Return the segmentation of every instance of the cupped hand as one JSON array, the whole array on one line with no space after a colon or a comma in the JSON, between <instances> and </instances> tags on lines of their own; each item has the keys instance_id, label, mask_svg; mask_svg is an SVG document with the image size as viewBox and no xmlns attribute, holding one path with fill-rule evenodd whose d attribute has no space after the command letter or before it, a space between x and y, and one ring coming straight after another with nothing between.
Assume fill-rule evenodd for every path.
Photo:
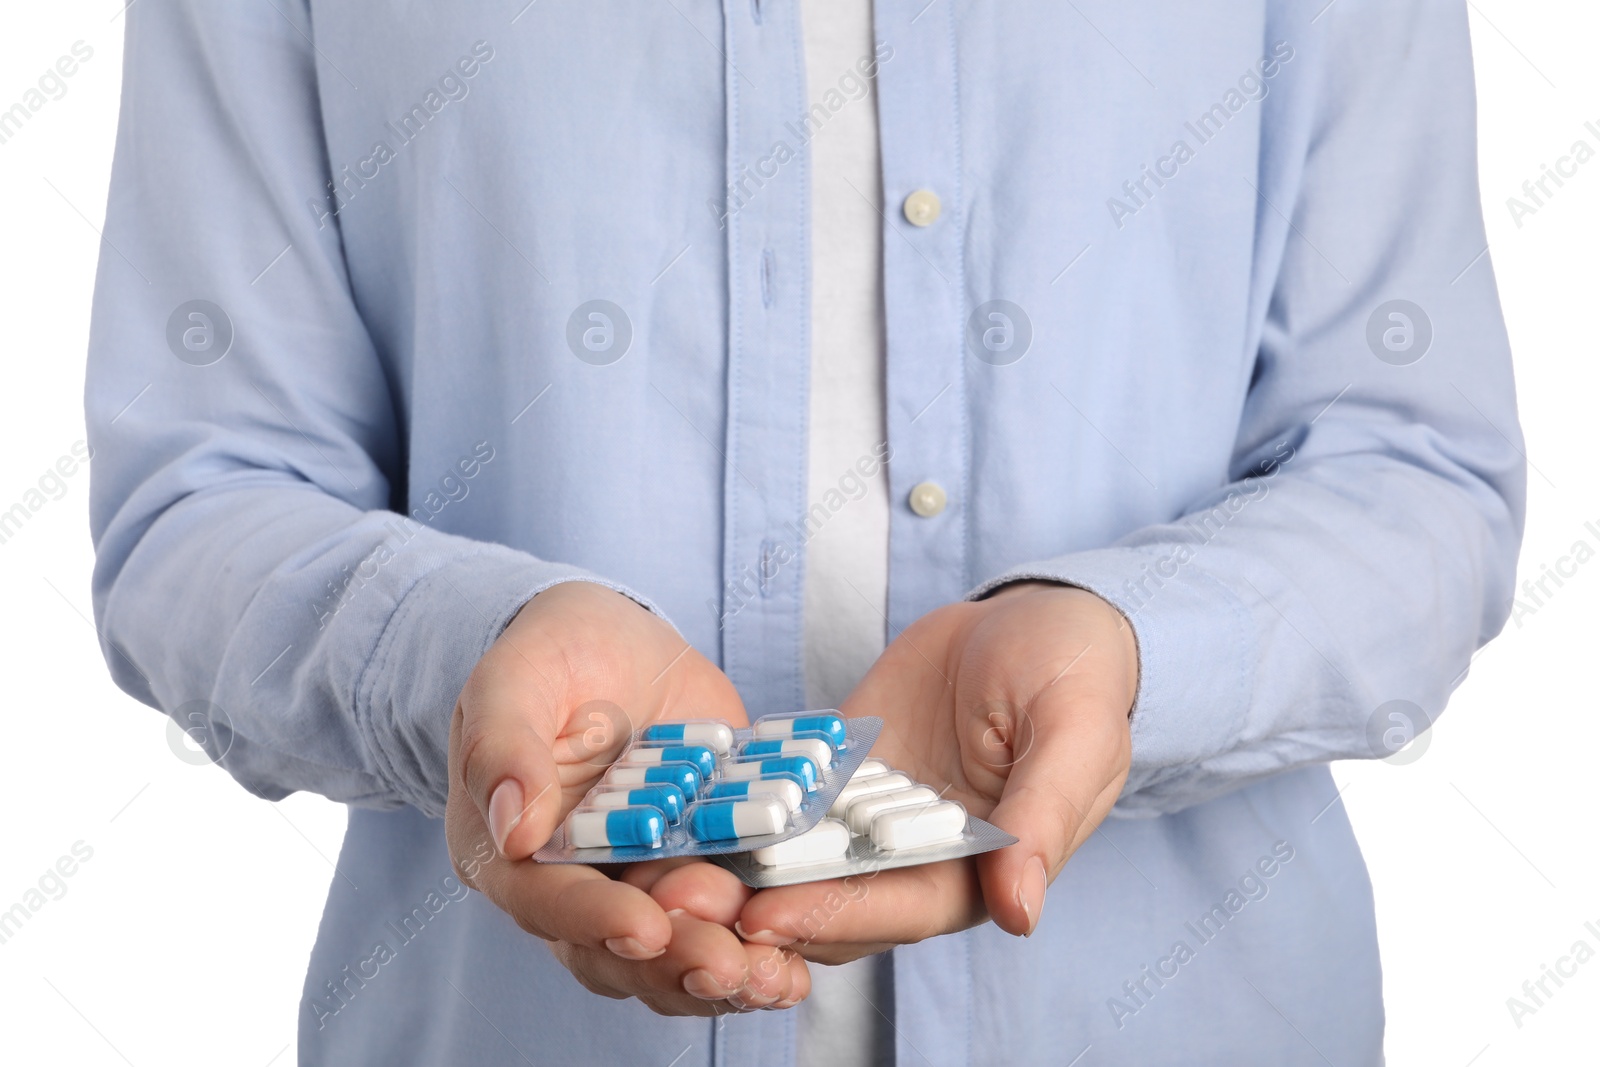
<instances>
[{"instance_id":1,"label":"cupped hand","mask_svg":"<svg viewBox=\"0 0 1600 1067\"><path fill-rule=\"evenodd\" d=\"M634 865L621 880L589 865L541 864L530 858L621 751L632 731L658 719L723 718L739 726L747 717L732 683L662 620L627 598L595 583L574 581L552 587L529 601L475 667L457 701L450 732L446 837L457 875L514 918L523 929L549 942L556 958L590 991L613 998L636 997L662 1015L701 1015L795 1003L810 989L804 962L791 952L743 942L730 928L748 893L737 882L703 877L692 908L665 908L649 895L656 883L693 885L704 863L663 861Z\"/></svg>"},{"instance_id":2,"label":"cupped hand","mask_svg":"<svg viewBox=\"0 0 1600 1067\"><path fill-rule=\"evenodd\" d=\"M1128 720L1138 682L1138 649L1127 620L1107 602L1080 588L1033 581L1011 584L986 600L947 605L921 618L894 640L840 709L847 715L880 715L886 724L873 753L1019 838L1018 844L977 857L760 891L745 902L735 928L750 942L791 948L810 961L837 963L990 920L1012 934L1029 935L1039 921L1048 885L1113 806L1129 770L1131 747Z\"/></svg>"}]
</instances>

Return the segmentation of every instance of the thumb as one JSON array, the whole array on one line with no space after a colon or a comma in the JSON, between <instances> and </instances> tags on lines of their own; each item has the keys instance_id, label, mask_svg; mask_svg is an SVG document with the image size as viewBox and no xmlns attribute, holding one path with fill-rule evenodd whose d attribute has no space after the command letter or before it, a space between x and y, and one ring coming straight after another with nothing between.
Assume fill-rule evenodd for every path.
<instances>
[{"instance_id":1,"label":"thumb","mask_svg":"<svg viewBox=\"0 0 1600 1067\"><path fill-rule=\"evenodd\" d=\"M548 718L525 706L526 700L507 699L505 694L471 694L471 685L458 703L452 723L450 742L451 790L461 790L483 820L497 853L510 860L525 859L551 838L562 812L563 796L558 762L552 749L554 729Z\"/></svg>"},{"instance_id":2,"label":"thumb","mask_svg":"<svg viewBox=\"0 0 1600 1067\"><path fill-rule=\"evenodd\" d=\"M1027 726L1017 734L1028 742L1009 767L1000 801L988 817L991 822L1020 839L1017 844L978 857L979 875L987 910L996 924L1010 933L1027 937L1036 927L1042 914L1047 888L1079 845L1094 831L1114 803L1126 778L1130 745L1125 714L1090 697L1050 687L1019 711Z\"/></svg>"}]
</instances>

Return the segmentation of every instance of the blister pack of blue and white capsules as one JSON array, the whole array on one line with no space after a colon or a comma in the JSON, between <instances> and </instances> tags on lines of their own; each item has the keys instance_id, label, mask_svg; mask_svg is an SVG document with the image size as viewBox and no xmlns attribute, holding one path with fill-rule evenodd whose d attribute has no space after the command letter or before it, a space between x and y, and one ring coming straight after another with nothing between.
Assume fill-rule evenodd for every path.
<instances>
[{"instance_id":1,"label":"blister pack of blue and white capsules","mask_svg":"<svg viewBox=\"0 0 1600 1067\"><path fill-rule=\"evenodd\" d=\"M604 864L689 856L713 856L772 846L808 831L822 819L867 756L883 725L880 717L843 717L834 709L758 717L749 727L735 728L720 719L652 723L636 733L621 754L534 857L538 862Z\"/></svg>"},{"instance_id":2,"label":"blister pack of blue and white capsules","mask_svg":"<svg viewBox=\"0 0 1600 1067\"><path fill-rule=\"evenodd\" d=\"M1017 838L984 820L968 814L962 804L945 798L943 791L919 783L877 759L864 760L830 804L826 816L808 830L778 842L715 857L717 862L734 872L746 884L757 889L847 877L869 877L876 872L969 857L1017 843Z\"/></svg>"}]
</instances>

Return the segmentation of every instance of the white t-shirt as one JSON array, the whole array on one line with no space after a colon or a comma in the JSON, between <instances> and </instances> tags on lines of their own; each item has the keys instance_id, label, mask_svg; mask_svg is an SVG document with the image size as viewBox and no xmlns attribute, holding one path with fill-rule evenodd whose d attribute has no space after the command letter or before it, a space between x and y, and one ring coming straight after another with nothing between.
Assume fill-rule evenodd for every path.
<instances>
[{"instance_id":1,"label":"white t-shirt","mask_svg":"<svg viewBox=\"0 0 1600 1067\"><path fill-rule=\"evenodd\" d=\"M879 455L885 436L885 328L882 271L882 192L875 83L860 76L857 61L873 55L871 0L801 0L809 104L823 103L823 111L811 110L809 161L811 169L811 379L809 407L808 499L815 503L831 490L843 491L850 502L809 533L805 557L803 642L808 706L837 707L884 649L886 635L889 506L886 470L869 480L859 478L859 461ZM812 966L813 993L798 1009L798 1067L865 1067L892 1060L890 961L884 956L837 967ZM827 110L830 89L845 99L836 112Z\"/></svg>"}]
</instances>

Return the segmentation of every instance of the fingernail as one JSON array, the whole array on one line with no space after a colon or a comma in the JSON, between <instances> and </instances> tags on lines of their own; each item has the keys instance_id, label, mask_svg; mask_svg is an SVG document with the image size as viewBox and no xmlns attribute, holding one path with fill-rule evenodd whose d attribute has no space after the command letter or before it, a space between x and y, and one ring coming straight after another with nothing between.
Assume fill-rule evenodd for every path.
<instances>
[{"instance_id":1,"label":"fingernail","mask_svg":"<svg viewBox=\"0 0 1600 1067\"><path fill-rule=\"evenodd\" d=\"M744 940L751 943L774 947L783 947L793 944L798 938L786 935L770 930L746 931L740 922L736 921L734 925L736 933Z\"/></svg>"},{"instance_id":2,"label":"fingernail","mask_svg":"<svg viewBox=\"0 0 1600 1067\"><path fill-rule=\"evenodd\" d=\"M638 939L626 936L607 939L605 945L609 951L621 958L633 961L641 961L656 958L666 951L665 947L653 950L647 949Z\"/></svg>"},{"instance_id":3,"label":"fingernail","mask_svg":"<svg viewBox=\"0 0 1600 1067\"><path fill-rule=\"evenodd\" d=\"M500 783L493 792L490 799L488 817L489 828L497 850L502 857L506 857L506 839L522 819L524 803L522 786L515 779L509 778Z\"/></svg>"},{"instance_id":4,"label":"fingernail","mask_svg":"<svg viewBox=\"0 0 1600 1067\"><path fill-rule=\"evenodd\" d=\"M762 1006L758 1002L760 998L751 990L746 987L742 987L729 995L728 1002L741 1011L759 1010Z\"/></svg>"},{"instance_id":5,"label":"fingernail","mask_svg":"<svg viewBox=\"0 0 1600 1067\"><path fill-rule=\"evenodd\" d=\"M1036 856L1030 859L1025 866L1017 891L1017 899L1028 920L1028 927L1023 936L1031 936L1037 926L1041 914L1047 887L1046 873L1042 859Z\"/></svg>"},{"instance_id":6,"label":"fingernail","mask_svg":"<svg viewBox=\"0 0 1600 1067\"><path fill-rule=\"evenodd\" d=\"M724 1000L734 991L733 987L725 985L707 970L697 969L687 973L682 980L683 989L694 997L704 1000Z\"/></svg>"}]
</instances>

